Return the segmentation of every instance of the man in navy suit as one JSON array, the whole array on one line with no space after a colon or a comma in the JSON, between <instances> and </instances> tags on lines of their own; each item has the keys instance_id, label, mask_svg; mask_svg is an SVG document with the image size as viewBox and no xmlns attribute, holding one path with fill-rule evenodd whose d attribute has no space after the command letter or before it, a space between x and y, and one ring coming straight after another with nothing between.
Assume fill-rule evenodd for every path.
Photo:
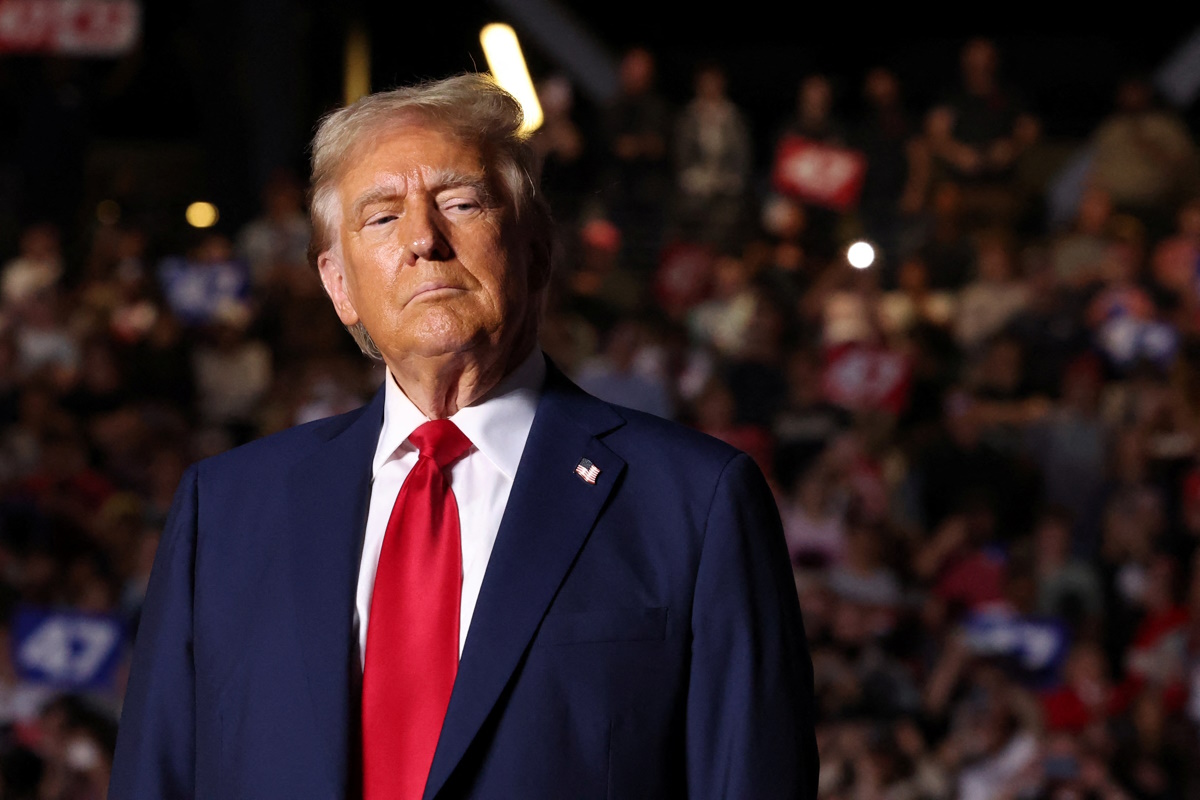
<instances>
[{"instance_id":1,"label":"man in navy suit","mask_svg":"<svg viewBox=\"0 0 1200 800\"><path fill-rule=\"evenodd\" d=\"M338 315L365 351L387 364L386 384L363 409L282 432L192 466L181 483L150 580L121 724L109 798L504 798L813 798L817 781L811 667L776 507L761 474L746 455L697 432L589 397L545 360L536 344L540 300L550 275L550 225L516 102L484 77L463 76L370 96L323 119L313 145L314 251L322 280ZM438 551L437 567L404 549L408 572L396 569L397 550L428 539ZM436 429L459 443L439 456L427 432Z\"/></svg>"}]
</instances>

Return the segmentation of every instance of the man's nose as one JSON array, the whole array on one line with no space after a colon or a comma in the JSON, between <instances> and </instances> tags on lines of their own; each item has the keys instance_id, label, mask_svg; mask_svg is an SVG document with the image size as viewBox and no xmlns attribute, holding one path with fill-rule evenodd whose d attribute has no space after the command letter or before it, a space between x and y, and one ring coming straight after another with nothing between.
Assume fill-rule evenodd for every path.
<instances>
[{"instance_id":1,"label":"man's nose","mask_svg":"<svg viewBox=\"0 0 1200 800\"><path fill-rule=\"evenodd\" d=\"M440 261L450 257L451 251L449 243L439 226L435 210L423 207L406 213L408 224L404 233L405 239L404 261L406 265L414 265L418 259L429 261Z\"/></svg>"}]
</instances>

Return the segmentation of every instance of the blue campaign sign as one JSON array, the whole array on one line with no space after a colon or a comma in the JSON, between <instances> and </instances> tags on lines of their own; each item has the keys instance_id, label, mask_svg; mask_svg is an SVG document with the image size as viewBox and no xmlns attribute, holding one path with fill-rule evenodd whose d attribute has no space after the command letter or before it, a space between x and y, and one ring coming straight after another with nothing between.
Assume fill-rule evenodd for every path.
<instances>
[{"instance_id":1,"label":"blue campaign sign","mask_svg":"<svg viewBox=\"0 0 1200 800\"><path fill-rule=\"evenodd\" d=\"M166 300L171 309L186 325L199 325L215 322L223 310L241 303L248 297L250 287L248 268L241 261L215 262L194 262L178 257L168 257L159 264L159 279Z\"/></svg>"},{"instance_id":2,"label":"blue campaign sign","mask_svg":"<svg viewBox=\"0 0 1200 800\"><path fill-rule=\"evenodd\" d=\"M1165 368L1173 359L1179 343L1179 335L1171 325L1154 320L1144 320L1129 316L1118 315L1102 324L1096 334L1099 346L1117 367L1123 369L1130 367L1141 361L1148 361Z\"/></svg>"},{"instance_id":3,"label":"blue campaign sign","mask_svg":"<svg viewBox=\"0 0 1200 800\"><path fill-rule=\"evenodd\" d=\"M1016 614L1006 610L986 610L972 613L963 621L963 628L970 650L978 656L1004 658L1017 668L1027 682L1035 686L1055 683L1066 657L1070 644L1068 631L1060 621L1054 618Z\"/></svg>"},{"instance_id":4,"label":"blue campaign sign","mask_svg":"<svg viewBox=\"0 0 1200 800\"><path fill-rule=\"evenodd\" d=\"M26 607L17 611L12 624L13 656L18 673L22 679L69 690L91 690L111 688L124 643L124 626L117 616Z\"/></svg>"}]
</instances>

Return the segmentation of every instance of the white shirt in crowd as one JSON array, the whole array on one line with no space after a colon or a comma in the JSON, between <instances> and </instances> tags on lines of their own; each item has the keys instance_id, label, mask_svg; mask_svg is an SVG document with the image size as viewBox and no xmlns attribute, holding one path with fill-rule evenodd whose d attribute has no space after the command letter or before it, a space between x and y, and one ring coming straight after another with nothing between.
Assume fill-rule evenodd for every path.
<instances>
[{"instance_id":1,"label":"white shirt in crowd","mask_svg":"<svg viewBox=\"0 0 1200 800\"><path fill-rule=\"evenodd\" d=\"M467 455L449 467L449 480L459 510L463 574L460 614L459 651L461 655L482 582L539 400L546 369L540 348L536 348L518 367L480 401L462 409L450 418L473 444ZM364 662L371 601L378 561L390 513L404 480L418 460L417 449L406 440L415 429L428 420L404 394L387 372L383 423L373 463L373 478L357 588L355 621L361 658Z\"/></svg>"}]
</instances>

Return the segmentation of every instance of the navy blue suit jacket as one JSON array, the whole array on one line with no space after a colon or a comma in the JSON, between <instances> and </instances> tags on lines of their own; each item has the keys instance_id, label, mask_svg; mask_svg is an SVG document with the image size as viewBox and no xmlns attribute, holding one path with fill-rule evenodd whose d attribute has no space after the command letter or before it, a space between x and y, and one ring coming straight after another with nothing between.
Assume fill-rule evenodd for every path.
<instances>
[{"instance_id":1,"label":"navy blue suit jacket","mask_svg":"<svg viewBox=\"0 0 1200 800\"><path fill-rule=\"evenodd\" d=\"M709 437L645 414L611 406L581 391L551 367L479 595L424 798L813 798L817 782L811 666L776 507L760 472L747 456ZM138 634L113 771L110 800L173 798L333 799L359 793L358 694L361 679L352 622L373 455L382 420L383 392L358 411L295 428L198 463L186 473L160 545ZM601 468L594 486L573 473L583 456Z\"/></svg>"}]
</instances>

